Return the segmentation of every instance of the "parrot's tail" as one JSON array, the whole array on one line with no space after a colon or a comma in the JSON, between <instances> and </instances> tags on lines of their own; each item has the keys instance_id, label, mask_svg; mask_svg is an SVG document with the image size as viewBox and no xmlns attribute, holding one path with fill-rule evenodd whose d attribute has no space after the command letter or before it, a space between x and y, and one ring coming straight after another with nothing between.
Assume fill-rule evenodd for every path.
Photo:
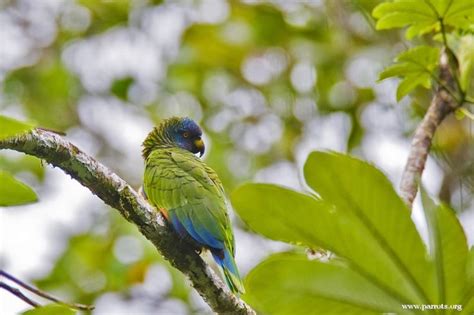
<instances>
[{"instance_id":1,"label":"parrot's tail","mask_svg":"<svg viewBox=\"0 0 474 315\"><path fill-rule=\"evenodd\" d=\"M228 250L224 248L224 250L217 252L211 251L214 258L217 263L222 269L226 283L233 293L237 294L241 294L246 293L236 265L234 258Z\"/></svg>"}]
</instances>

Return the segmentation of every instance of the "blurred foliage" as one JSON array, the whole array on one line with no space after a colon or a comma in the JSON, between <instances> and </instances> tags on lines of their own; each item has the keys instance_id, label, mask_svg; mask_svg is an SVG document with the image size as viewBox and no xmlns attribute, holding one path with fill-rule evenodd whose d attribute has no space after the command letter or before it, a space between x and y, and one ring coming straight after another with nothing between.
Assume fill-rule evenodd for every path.
<instances>
[{"instance_id":1,"label":"blurred foliage","mask_svg":"<svg viewBox=\"0 0 474 315\"><path fill-rule=\"evenodd\" d=\"M123 125L123 116L135 118L135 125L149 120L154 123L171 115L188 115L200 121L209 145L205 161L215 169L229 192L242 182L256 179L270 181L286 179L273 167L284 161L298 170L313 147L341 150L364 156L368 154L365 143L369 136L385 133L407 138L426 111L432 92L418 86L397 105L393 85L376 85L377 73L407 45L400 33L391 31L376 32L371 12L382 1L364 0L320 1L254 1L250 4L235 0L219 2L222 18L216 18L217 6L204 6L205 1L106 1L76 0L46 11L53 13L34 19L31 12L41 13L42 1L22 1L11 1L1 6L3 14L13 17L18 30L14 38L28 41L26 57L0 68L2 87L0 110L6 114L32 121L43 127L66 131L74 139L82 139L94 157L118 172L124 178L140 178L140 162L133 160L141 148L121 139L132 133L132 124ZM148 298L144 292L137 294L153 266L162 265L171 277L171 286L161 293L157 308L169 301L182 300L188 313L204 313L208 311L193 300L190 288L181 275L169 266L133 227L109 209L103 209L104 218L97 215L88 230L72 236L63 231L56 239L68 239L67 244L48 275L36 280L40 288L64 294L70 301L94 304L110 292L115 292L127 301L156 302L156 296ZM472 167L474 148L467 120L449 119L436 136L436 155L443 168L441 198L456 209L470 209L472 193L463 204L456 203L460 177L471 194L474 187ZM461 77L467 92L472 86L472 47L468 32L447 36L461 64ZM0 167L14 174L29 172L41 181L44 177L44 170L37 159L1 154ZM440 27L430 14L430 24L416 19L376 27L409 26L417 28L417 44L431 45L433 41L428 33ZM119 258L115 249L125 236L137 239L144 252L130 263ZM273 239L271 228L280 227L280 240L300 242L302 237L292 238L292 232L267 215L258 231ZM367 112L376 108L399 117L397 125L384 120L386 116L367 119ZM142 75L157 60L162 76ZM114 40L119 32L130 32L123 37L124 45L119 47ZM289 202L296 198L300 203L301 193L285 193ZM379 9L379 14L390 20L389 9ZM133 47L152 49L136 56ZM322 206L315 198L306 196L312 206ZM446 23L450 29L459 26L456 19ZM400 9L407 1L386 4ZM336 271L345 266L322 266ZM373 240L365 234L354 238ZM333 133L326 133L324 129L338 129ZM130 183L138 188L140 181L136 180ZM246 229L241 222L236 222L239 229ZM291 255L283 259L299 261ZM140 45L142 38L149 46ZM170 41L160 48L161 41Z\"/></svg>"},{"instance_id":2,"label":"blurred foliage","mask_svg":"<svg viewBox=\"0 0 474 315\"><path fill-rule=\"evenodd\" d=\"M243 297L262 312L272 314L373 314L388 313L407 314L413 311L403 309L402 304L428 304L463 305L461 314L470 314L474 309L472 291L474 284L469 278L469 252L465 234L453 210L443 205L437 206L424 194L424 208L430 235L431 249L428 253L406 207L383 173L370 164L346 155L322 152L313 152L306 162L304 170L306 183L321 199L313 194L305 194L270 184L248 184L236 190L231 197L237 212L252 229L270 238L304 246L325 248L336 254L338 258L326 260L310 260L300 253L273 255L250 272L246 279L247 294Z\"/></svg>"},{"instance_id":3,"label":"blurred foliage","mask_svg":"<svg viewBox=\"0 0 474 315\"><path fill-rule=\"evenodd\" d=\"M0 140L4 140L17 135L20 134L24 133L32 129L32 125L1 115L0 116Z\"/></svg>"},{"instance_id":4,"label":"blurred foliage","mask_svg":"<svg viewBox=\"0 0 474 315\"><path fill-rule=\"evenodd\" d=\"M8 206L21 205L37 201L37 197L36 194L30 187L14 178L11 174L0 170L0 206Z\"/></svg>"},{"instance_id":5,"label":"blurred foliage","mask_svg":"<svg viewBox=\"0 0 474 315\"><path fill-rule=\"evenodd\" d=\"M168 291L163 292L164 298L177 298L185 301L189 300L189 289L184 282L184 277L180 272L173 268L157 254L155 247L148 242L133 226L123 224L123 218L113 212L107 229L99 233L94 230L70 237L67 247L67 251L57 260L53 269L47 277L36 282L39 287L49 291L67 292L77 298L77 302L85 304L92 304L98 295L113 292L122 292L130 298L132 293L123 290L142 284L150 267L157 264L163 264L170 274L172 283ZM131 250L130 246L138 246L143 252L136 260L126 263L117 258L117 244L121 239L136 240L121 250L126 254ZM142 293L141 299L153 302L157 297L150 294L148 297L146 291Z\"/></svg>"},{"instance_id":6,"label":"blurred foliage","mask_svg":"<svg viewBox=\"0 0 474 315\"><path fill-rule=\"evenodd\" d=\"M0 206L12 206L21 205L37 201L38 198L35 192L29 186L18 180L13 176L11 174L12 170L9 169L10 172L6 172L0 169ZM34 126L2 115L0 115L0 141L25 133L31 130ZM8 166L8 161L0 156L0 165L4 166Z\"/></svg>"},{"instance_id":7,"label":"blurred foliage","mask_svg":"<svg viewBox=\"0 0 474 315\"><path fill-rule=\"evenodd\" d=\"M89 27L89 32L92 34L101 33L99 32L107 31L110 27L114 27L118 25L123 24L127 22L130 8L130 0L101 1L99 2L92 0L79 0L78 3L88 9L89 9L92 14L92 20L94 21Z\"/></svg>"},{"instance_id":8,"label":"blurred foliage","mask_svg":"<svg viewBox=\"0 0 474 315\"><path fill-rule=\"evenodd\" d=\"M113 84L111 88L111 93L117 97L123 100L127 100L128 94L128 90L133 83L134 82L133 78L129 77L124 78L116 80Z\"/></svg>"},{"instance_id":9,"label":"blurred foliage","mask_svg":"<svg viewBox=\"0 0 474 315\"><path fill-rule=\"evenodd\" d=\"M30 119L36 121L38 125L47 126L54 129L65 130L69 127L77 124L76 104L78 95L78 82L70 72L64 66L57 56L47 56L33 67L22 68L10 74L4 83L4 91L6 95L21 103L26 114Z\"/></svg>"},{"instance_id":10,"label":"blurred foliage","mask_svg":"<svg viewBox=\"0 0 474 315\"><path fill-rule=\"evenodd\" d=\"M77 313L65 306L54 304L44 306L40 307L24 312L23 315L73 315Z\"/></svg>"}]
</instances>

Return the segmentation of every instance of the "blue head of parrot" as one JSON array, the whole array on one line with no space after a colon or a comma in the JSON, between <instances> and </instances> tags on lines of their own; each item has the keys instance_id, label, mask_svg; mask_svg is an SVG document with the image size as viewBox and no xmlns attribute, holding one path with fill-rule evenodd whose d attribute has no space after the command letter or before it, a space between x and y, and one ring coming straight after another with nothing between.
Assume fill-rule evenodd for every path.
<instances>
[{"instance_id":1,"label":"blue head of parrot","mask_svg":"<svg viewBox=\"0 0 474 315\"><path fill-rule=\"evenodd\" d=\"M181 148L189 151L195 154L199 153L201 157L205 151L205 147L204 143L202 139L202 131L200 127L191 119L187 117L182 118L178 118L173 124L169 124L167 130L168 133L173 140L176 145Z\"/></svg>"},{"instance_id":2,"label":"blue head of parrot","mask_svg":"<svg viewBox=\"0 0 474 315\"><path fill-rule=\"evenodd\" d=\"M142 154L145 159L150 155L152 151L165 147L174 146L190 151L194 154L199 153L201 157L204 154L205 148L202 138L202 131L198 125L192 119L185 117L173 117L164 120L148 134L142 145Z\"/></svg>"}]
</instances>

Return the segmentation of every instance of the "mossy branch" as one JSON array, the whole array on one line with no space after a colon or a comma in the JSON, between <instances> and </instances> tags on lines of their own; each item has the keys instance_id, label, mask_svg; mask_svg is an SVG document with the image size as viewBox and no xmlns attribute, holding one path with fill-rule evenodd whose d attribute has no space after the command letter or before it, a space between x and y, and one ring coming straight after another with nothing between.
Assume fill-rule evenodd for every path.
<instances>
[{"instance_id":1,"label":"mossy branch","mask_svg":"<svg viewBox=\"0 0 474 315\"><path fill-rule=\"evenodd\" d=\"M192 285L212 309L217 313L246 314L255 314L254 310L244 302L230 292L219 278L192 248L185 243L169 228L161 215L129 185L121 178L106 167L58 135L45 130L36 129L28 133L0 142L0 149L11 149L37 157L46 161L52 165L61 169L84 186L110 206L118 210L122 216L135 225L144 236L153 243L159 253L175 267L188 277Z\"/></svg>"}]
</instances>

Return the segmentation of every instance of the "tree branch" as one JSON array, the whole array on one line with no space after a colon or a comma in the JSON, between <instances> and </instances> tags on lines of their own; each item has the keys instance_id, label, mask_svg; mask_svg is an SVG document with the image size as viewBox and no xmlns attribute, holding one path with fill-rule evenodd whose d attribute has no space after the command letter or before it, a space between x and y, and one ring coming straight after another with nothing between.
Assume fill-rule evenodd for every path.
<instances>
[{"instance_id":1,"label":"tree branch","mask_svg":"<svg viewBox=\"0 0 474 315\"><path fill-rule=\"evenodd\" d=\"M212 309L217 313L248 314L255 314L254 310L244 302L230 292L220 279L188 244L184 242L169 228L161 215L120 177L98 162L58 135L41 129L36 129L28 133L0 142L0 149L10 149L26 153L43 159L54 166L58 167L75 179L110 206L116 209L130 222L136 225L141 233L152 242L158 251L176 268L188 277L194 287Z\"/></svg>"},{"instance_id":2,"label":"tree branch","mask_svg":"<svg viewBox=\"0 0 474 315\"><path fill-rule=\"evenodd\" d=\"M0 288L5 290L9 292L25 302L26 303L36 308L41 306L40 304L34 301L22 293L19 289L12 287L9 285L1 281L0 282Z\"/></svg>"},{"instance_id":3,"label":"tree branch","mask_svg":"<svg viewBox=\"0 0 474 315\"><path fill-rule=\"evenodd\" d=\"M32 286L27 284L8 273L0 269L0 278L4 277L12 282L37 295L51 301L68 307L73 309L89 311L93 310L94 306L90 305L86 305L74 303L69 303L61 300ZM13 291L12 293L16 295ZM31 305L31 303L27 303Z\"/></svg>"},{"instance_id":4,"label":"tree branch","mask_svg":"<svg viewBox=\"0 0 474 315\"><path fill-rule=\"evenodd\" d=\"M400 185L401 195L407 205L411 208L417 193L418 187L432 143L433 138L436 130L443 120L459 106L459 105L448 90L455 90L455 81L451 72L449 62L449 58L446 51L443 51L440 57L440 80L444 83L437 88L427 112L422 121L415 131L406 165L402 177Z\"/></svg>"}]
</instances>

